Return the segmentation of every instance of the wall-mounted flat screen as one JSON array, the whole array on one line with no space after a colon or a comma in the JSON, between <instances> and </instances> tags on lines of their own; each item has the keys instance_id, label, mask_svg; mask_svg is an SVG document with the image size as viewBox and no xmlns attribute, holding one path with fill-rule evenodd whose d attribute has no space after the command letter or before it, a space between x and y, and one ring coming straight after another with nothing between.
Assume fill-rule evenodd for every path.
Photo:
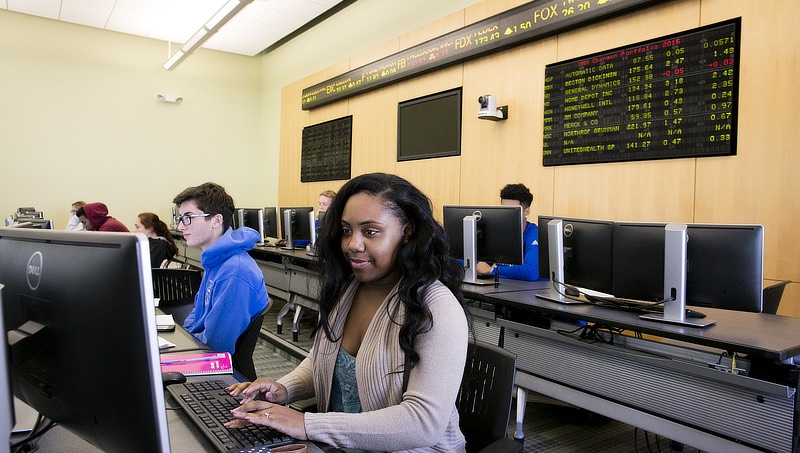
<instances>
[{"instance_id":1,"label":"wall-mounted flat screen","mask_svg":"<svg viewBox=\"0 0 800 453\"><path fill-rule=\"evenodd\" d=\"M738 18L707 26L549 65L545 68L543 151L543 166L674 158L736 155L739 70L739 46L742 20Z\"/></svg>"},{"instance_id":2,"label":"wall-mounted flat screen","mask_svg":"<svg viewBox=\"0 0 800 453\"><path fill-rule=\"evenodd\" d=\"M454 89L406 101L400 102L398 106L398 134L397 161L403 161L448 156L461 155L462 88Z\"/></svg>"}]
</instances>

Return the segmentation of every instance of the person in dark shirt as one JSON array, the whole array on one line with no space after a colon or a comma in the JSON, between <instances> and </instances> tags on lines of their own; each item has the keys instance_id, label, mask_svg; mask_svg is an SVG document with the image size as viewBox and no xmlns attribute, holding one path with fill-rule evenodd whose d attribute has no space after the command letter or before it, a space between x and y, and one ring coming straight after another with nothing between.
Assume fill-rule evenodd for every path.
<instances>
[{"instance_id":1,"label":"person in dark shirt","mask_svg":"<svg viewBox=\"0 0 800 453\"><path fill-rule=\"evenodd\" d=\"M150 248L151 267L157 268L161 266L165 260L171 259L177 254L178 250L176 243L166 224L159 218L157 214L150 212L143 212L138 215L138 220L134 225L134 232L143 233L148 237Z\"/></svg>"}]
</instances>

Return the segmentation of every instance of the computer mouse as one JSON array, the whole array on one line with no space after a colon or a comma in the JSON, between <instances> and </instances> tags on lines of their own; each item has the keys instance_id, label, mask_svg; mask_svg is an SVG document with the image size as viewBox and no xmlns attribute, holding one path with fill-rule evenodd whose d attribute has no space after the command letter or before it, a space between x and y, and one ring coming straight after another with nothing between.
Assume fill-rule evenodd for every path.
<instances>
[{"instance_id":1,"label":"computer mouse","mask_svg":"<svg viewBox=\"0 0 800 453\"><path fill-rule=\"evenodd\" d=\"M580 295L580 290L577 288L573 286L565 285L565 294L569 296L575 297L579 297Z\"/></svg>"},{"instance_id":2,"label":"computer mouse","mask_svg":"<svg viewBox=\"0 0 800 453\"><path fill-rule=\"evenodd\" d=\"M185 375L179 372L175 371L171 371L167 372L162 372L162 378L163 386L166 387L170 385L175 384L186 383L187 379Z\"/></svg>"},{"instance_id":3,"label":"computer mouse","mask_svg":"<svg viewBox=\"0 0 800 453\"><path fill-rule=\"evenodd\" d=\"M686 317L689 318L696 318L701 319L707 317L704 313L697 311L689 309L686 309Z\"/></svg>"}]
</instances>

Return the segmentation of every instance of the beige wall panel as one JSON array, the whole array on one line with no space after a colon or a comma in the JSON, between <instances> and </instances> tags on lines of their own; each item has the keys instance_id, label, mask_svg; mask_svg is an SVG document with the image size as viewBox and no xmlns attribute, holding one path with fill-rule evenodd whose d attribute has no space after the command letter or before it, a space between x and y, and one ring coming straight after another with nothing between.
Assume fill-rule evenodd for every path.
<instances>
[{"instance_id":1,"label":"beige wall panel","mask_svg":"<svg viewBox=\"0 0 800 453\"><path fill-rule=\"evenodd\" d=\"M607 164L577 165L557 168L555 176L555 194L553 214L568 216L634 221L661 221L692 222L692 203L694 184L694 159L675 159L652 162L631 162Z\"/></svg>"},{"instance_id":2,"label":"beige wall panel","mask_svg":"<svg viewBox=\"0 0 800 453\"><path fill-rule=\"evenodd\" d=\"M355 69L386 57L397 52L401 49L398 37L371 49L369 51L351 57L349 63L351 68L341 72L346 72L350 70ZM340 74L334 74L335 77Z\"/></svg>"},{"instance_id":3,"label":"beige wall panel","mask_svg":"<svg viewBox=\"0 0 800 453\"><path fill-rule=\"evenodd\" d=\"M471 24L511 9L523 4L527 3L531 0L494 0L490 1L484 1L467 7L465 11L466 24Z\"/></svg>"},{"instance_id":4,"label":"beige wall panel","mask_svg":"<svg viewBox=\"0 0 800 453\"><path fill-rule=\"evenodd\" d=\"M377 172L396 173L396 125L397 85L390 85L353 98L349 99L350 111L353 116L353 140L351 177L366 173Z\"/></svg>"},{"instance_id":5,"label":"beige wall panel","mask_svg":"<svg viewBox=\"0 0 800 453\"><path fill-rule=\"evenodd\" d=\"M459 163L460 157L455 156L441 158L402 162L397 163L397 174L411 182L431 199L433 212L436 219L442 222L442 206L446 204L458 204L459 193L457 181L460 177L460 167Z\"/></svg>"},{"instance_id":6,"label":"beige wall panel","mask_svg":"<svg viewBox=\"0 0 800 453\"><path fill-rule=\"evenodd\" d=\"M432 22L425 26L404 35L398 39L399 50L406 49L456 30L465 26L464 11L461 10Z\"/></svg>"},{"instance_id":7,"label":"beige wall panel","mask_svg":"<svg viewBox=\"0 0 800 453\"><path fill-rule=\"evenodd\" d=\"M800 30L797 26L797 19L800 15L800 3L786 0L767 2L719 1L704 3L703 16L712 22L727 17L743 16L740 69L738 153L736 157L721 159L704 159L698 162L697 217L699 221L757 223L765 225L765 253L764 270L766 278L800 280L800 242L797 238L797 228L800 223L800 180L797 176L800 160L793 133L800 115L800 94L797 89L797 75L800 71L797 44L800 40ZM800 309L799 299L795 296L788 306L783 303L782 308L797 313Z\"/></svg>"},{"instance_id":8,"label":"beige wall panel","mask_svg":"<svg viewBox=\"0 0 800 453\"><path fill-rule=\"evenodd\" d=\"M400 102L462 86L463 84L463 70L461 65L451 66L451 67L411 79L401 84L397 85L397 90L398 102ZM466 104L468 101L465 99L462 101ZM466 119L462 116L462 122ZM395 108L395 118L397 105Z\"/></svg>"},{"instance_id":9,"label":"beige wall panel","mask_svg":"<svg viewBox=\"0 0 800 453\"><path fill-rule=\"evenodd\" d=\"M499 204L499 191L506 183L523 183L532 191L534 198L532 218L543 212L549 212L552 206L553 169L541 166L542 153L544 65L555 60L555 37L519 47L466 63L464 73L464 114L462 140L462 161L461 204ZM501 121L482 120L477 118L479 95L496 95L498 106L508 106L508 119Z\"/></svg>"},{"instance_id":10,"label":"beige wall panel","mask_svg":"<svg viewBox=\"0 0 800 453\"><path fill-rule=\"evenodd\" d=\"M346 102L334 103L315 109L307 111L301 109L301 95L303 89L347 71L348 67L346 61L286 86L282 91L281 126L280 151L278 194L279 206L316 206L319 192L333 186L338 188L341 184L337 182L325 183L318 182L305 184L300 182L300 167L302 151L302 129L307 126L343 117L348 115L348 107Z\"/></svg>"}]
</instances>

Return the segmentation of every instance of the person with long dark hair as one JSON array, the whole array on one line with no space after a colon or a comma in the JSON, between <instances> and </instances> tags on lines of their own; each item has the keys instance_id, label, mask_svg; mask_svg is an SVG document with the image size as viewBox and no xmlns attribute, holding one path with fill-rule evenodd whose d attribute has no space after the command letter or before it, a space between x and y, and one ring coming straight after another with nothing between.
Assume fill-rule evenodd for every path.
<instances>
[{"instance_id":1,"label":"person with long dark hair","mask_svg":"<svg viewBox=\"0 0 800 453\"><path fill-rule=\"evenodd\" d=\"M459 428L459 417L455 404L466 360L469 330L461 287L463 268L450 254L443 227L434 219L430 200L407 180L391 174L375 173L358 176L345 184L334 199L322 223L317 252L321 287L319 299L320 318L310 355L293 371L277 381L267 378L231 386L228 391L235 396L244 395L243 404L232 413L237 419L228 424L235 427L249 422L274 427L298 439L318 441L341 448L371 451L464 451L465 439ZM305 399L316 396L318 413L300 413L283 404Z\"/></svg>"},{"instance_id":2,"label":"person with long dark hair","mask_svg":"<svg viewBox=\"0 0 800 453\"><path fill-rule=\"evenodd\" d=\"M143 212L137 215L137 222L134 223L134 232L139 232L145 234L148 238L150 248L151 266L155 268L160 267L165 260L171 259L178 253L178 248L170 231L166 224L159 218L157 214L150 212Z\"/></svg>"}]
</instances>

